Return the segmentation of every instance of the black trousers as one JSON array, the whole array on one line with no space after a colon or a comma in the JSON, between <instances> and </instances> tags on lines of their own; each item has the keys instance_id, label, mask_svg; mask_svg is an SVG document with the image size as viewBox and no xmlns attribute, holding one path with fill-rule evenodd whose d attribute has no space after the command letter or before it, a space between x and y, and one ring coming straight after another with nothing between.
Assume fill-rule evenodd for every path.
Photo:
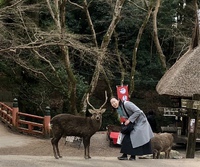
<instances>
[{"instance_id":1,"label":"black trousers","mask_svg":"<svg viewBox=\"0 0 200 167\"><path fill-rule=\"evenodd\" d=\"M134 148L132 146L130 138L130 137L129 133L128 135L125 135L124 139L123 139L120 153L122 153L130 155L143 155L152 154L151 143L150 141L147 143L141 146Z\"/></svg>"}]
</instances>

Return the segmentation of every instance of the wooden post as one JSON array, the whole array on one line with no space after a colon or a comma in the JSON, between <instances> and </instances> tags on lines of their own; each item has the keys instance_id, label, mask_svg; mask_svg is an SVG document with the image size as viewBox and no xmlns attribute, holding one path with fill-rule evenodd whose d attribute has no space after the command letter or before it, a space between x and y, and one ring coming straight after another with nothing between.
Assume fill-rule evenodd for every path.
<instances>
[{"instance_id":1,"label":"wooden post","mask_svg":"<svg viewBox=\"0 0 200 167\"><path fill-rule=\"evenodd\" d=\"M50 137L50 122L51 118L50 113L50 107L47 106L45 110L44 123L44 131L45 135L44 133L45 137Z\"/></svg>"},{"instance_id":2,"label":"wooden post","mask_svg":"<svg viewBox=\"0 0 200 167\"><path fill-rule=\"evenodd\" d=\"M18 100L15 98L13 101L13 105L12 118L12 123L15 128L16 126L16 125L17 119L16 121L17 117L17 113L19 112L18 104Z\"/></svg>"},{"instance_id":3,"label":"wooden post","mask_svg":"<svg viewBox=\"0 0 200 167\"><path fill-rule=\"evenodd\" d=\"M188 107L189 109L190 107L189 111L189 115L188 132L188 138L186 152L186 158L194 158L195 156L196 141L197 133L198 114L199 106L194 106L194 100L200 100L200 95L193 95L193 102L192 100Z\"/></svg>"}]
</instances>

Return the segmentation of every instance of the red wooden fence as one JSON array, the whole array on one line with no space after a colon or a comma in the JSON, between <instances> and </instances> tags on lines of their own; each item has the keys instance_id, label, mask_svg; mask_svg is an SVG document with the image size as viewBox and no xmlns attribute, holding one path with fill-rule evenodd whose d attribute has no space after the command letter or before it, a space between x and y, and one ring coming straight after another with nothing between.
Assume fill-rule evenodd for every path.
<instances>
[{"instance_id":1,"label":"red wooden fence","mask_svg":"<svg viewBox=\"0 0 200 167\"><path fill-rule=\"evenodd\" d=\"M45 115L44 117L30 114L19 112L18 103L17 99L14 99L13 106L12 108L1 102L0 103L0 120L3 122L12 129L16 129L17 131L32 135L34 135L44 137L50 137L50 121L51 117L50 116L50 108L48 107L46 107L45 111Z\"/></svg>"}]
</instances>

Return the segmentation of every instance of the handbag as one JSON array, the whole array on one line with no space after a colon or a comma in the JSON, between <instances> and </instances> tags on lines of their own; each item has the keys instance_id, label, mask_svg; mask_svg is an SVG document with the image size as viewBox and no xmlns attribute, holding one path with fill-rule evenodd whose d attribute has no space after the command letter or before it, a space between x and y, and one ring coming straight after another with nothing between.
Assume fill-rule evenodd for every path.
<instances>
[{"instance_id":1,"label":"handbag","mask_svg":"<svg viewBox=\"0 0 200 167\"><path fill-rule=\"evenodd\" d=\"M131 122L127 125L124 124L124 122L121 126L121 133L124 134L130 134L130 133L134 128L134 123Z\"/></svg>"},{"instance_id":2,"label":"handbag","mask_svg":"<svg viewBox=\"0 0 200 167\"><path fill-rule=\"evenodd\" d=\"M124 134L130 134L130 133L134 128L134 123L131 122L127 125L123 124L125 123L121 124L121 133ZM126 110L124 104L124 102L122 105L124 109L124 111L125 111L127 116L129 117L129 115Z\"/></svg>"}]
</instances>

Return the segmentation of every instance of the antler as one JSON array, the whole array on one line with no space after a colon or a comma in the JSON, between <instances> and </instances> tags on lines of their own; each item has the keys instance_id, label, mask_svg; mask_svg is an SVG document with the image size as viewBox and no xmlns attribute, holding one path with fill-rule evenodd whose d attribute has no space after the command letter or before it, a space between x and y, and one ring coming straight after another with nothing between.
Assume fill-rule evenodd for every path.
<instances>
[{"instance_id":1,"label":"antler","mask_svg":"<svg viewBox=\"0 0 200 167\"><path fill-rule=\"evenodd\" d=\"M90 105L94 111L95 110L96 110L93 105L90 104L89 99L89 92L87 95L86 101L87 100L88 105ZM108 98L107 93L107 91L105 91L105 100L104 104L100 107L101 110L106 103Z\"/></svg>"},{"instance_id":2,"label":"antler","mask_svg":"<svg viewBox=\"0 0 200 167\"><path fill-rule=\"evenodd\" d=\"M105 100L104 104L99 108L102 109L106 103L108 98L107 95L107 91L105 91Z\"/></svg>"},{"instance_id":3,"label":"antler","mask_svg":"<svg viewBox=\"0 0 200 167\"><path fill-rule=\"evenodd\" d=\"M89 92L87 95L86 101L87 99L87 103L91 106L93 110L97 110L90 104L89 99Z\"/></svg>"}]
</instances>

